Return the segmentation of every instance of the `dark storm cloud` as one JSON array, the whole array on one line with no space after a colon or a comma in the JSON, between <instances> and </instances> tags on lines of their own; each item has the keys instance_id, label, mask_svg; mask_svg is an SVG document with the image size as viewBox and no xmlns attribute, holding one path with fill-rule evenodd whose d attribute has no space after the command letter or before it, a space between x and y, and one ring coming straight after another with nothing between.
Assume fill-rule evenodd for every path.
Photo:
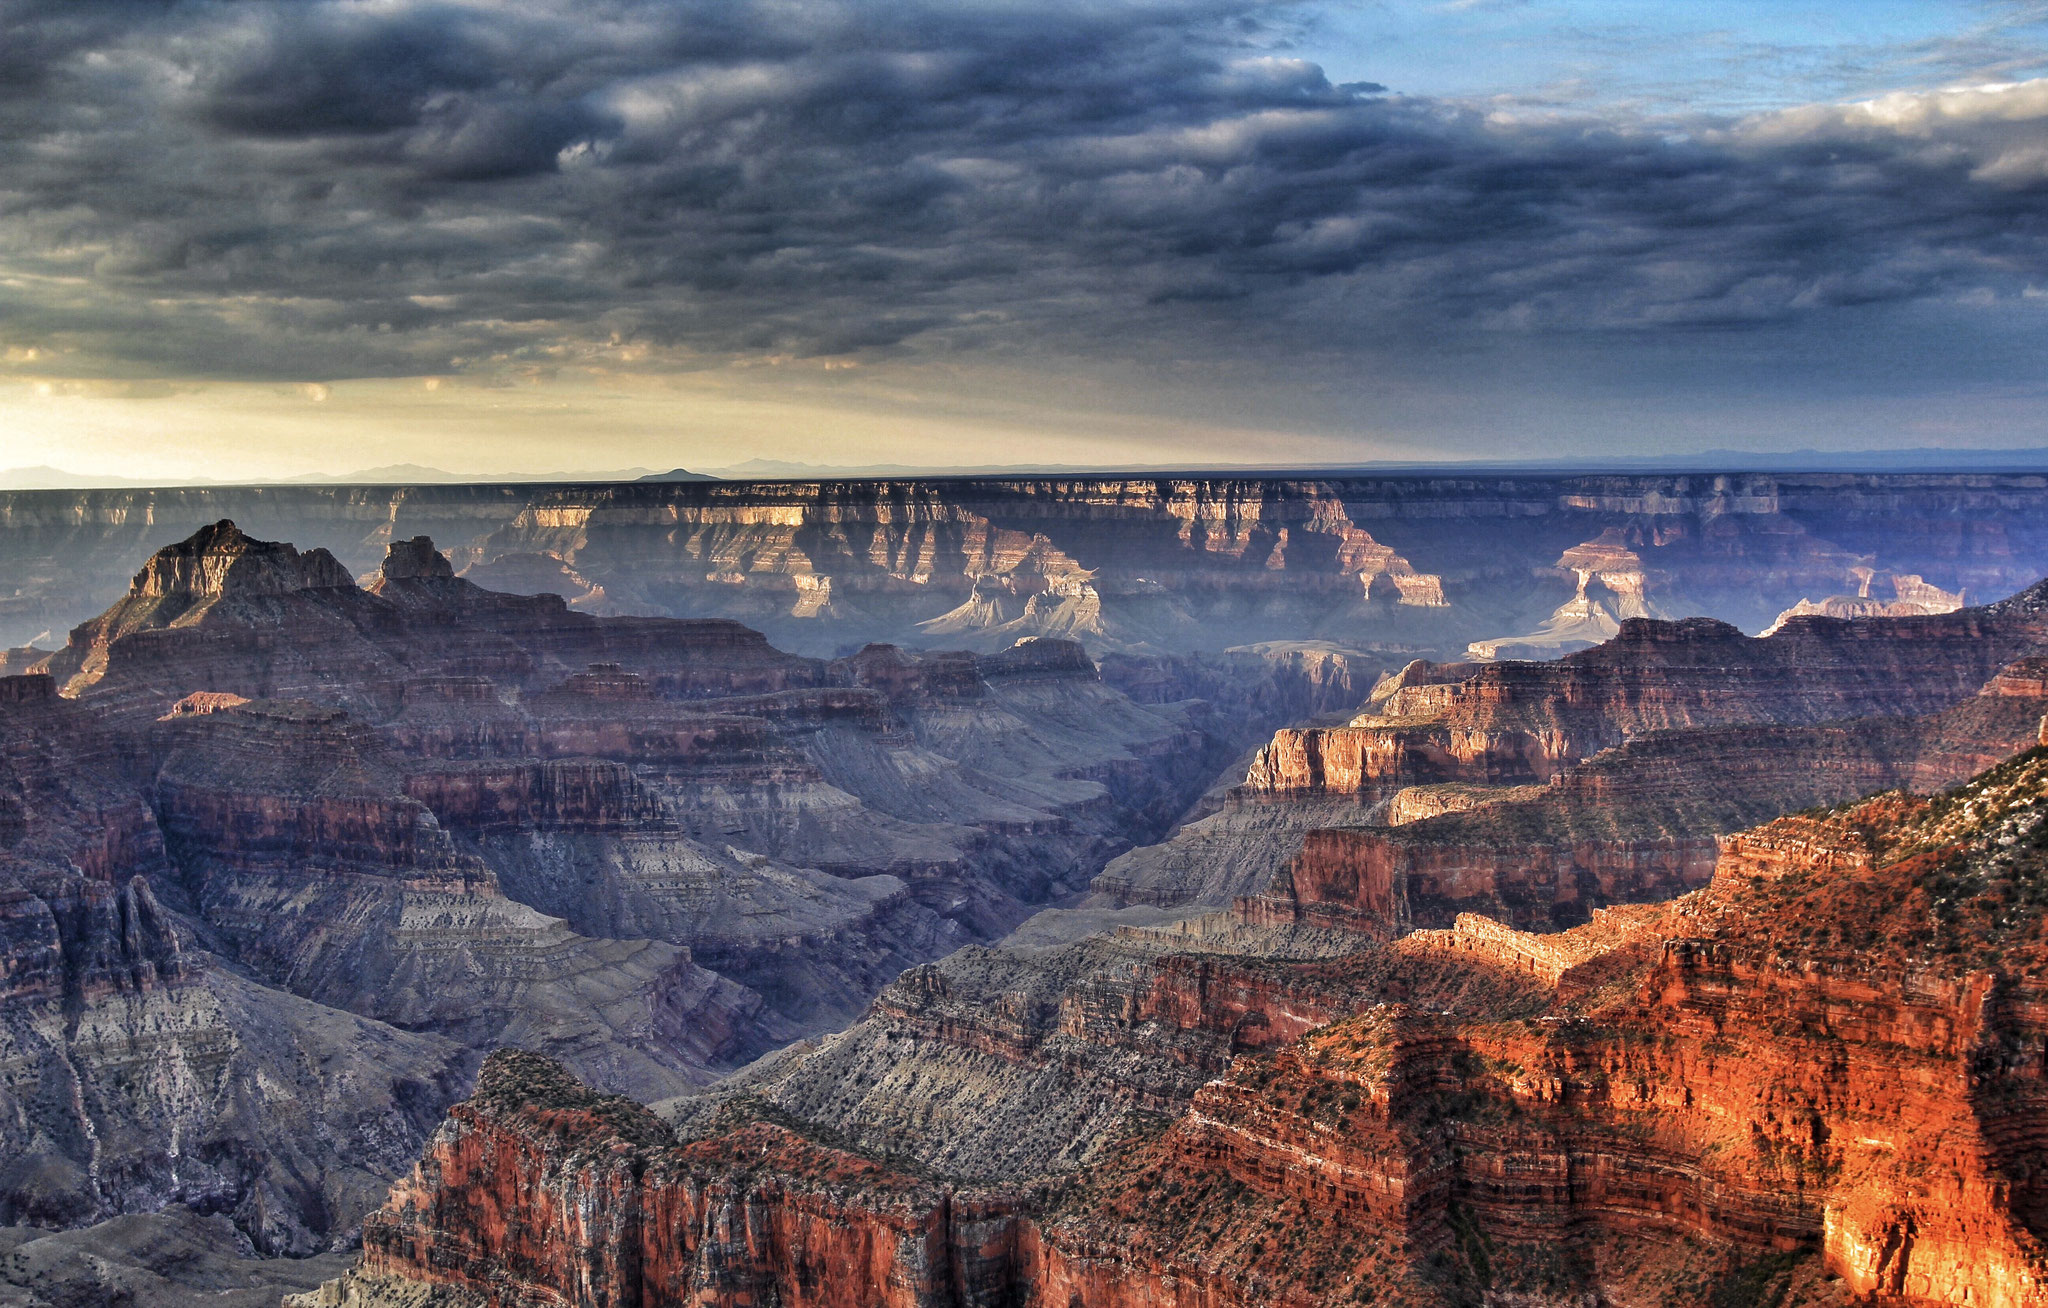
<instances>
[{"instance_id":1,"label":"dark storm cloud","mask_svg":"<svg viewBox=\"0 0 2048 1308\"><path fill-rule=\"evenodd\" d=\"M1974 295L2017 297L2048 276L2048 86L1934 94L1721 122L1514 116L1339 84L1285 51L1302 10L1248 0L1110 3L583 2L409 3L405 0L0 1L0 346L34 346L52 371L304 378L540 365L674 366L739 353L836 353L883 349L1101 351L1144 339L1175 351L1342 349L1346 342L1592 329L1658 333L1819 318L1851 306Z\"/></svg>"}]
</instances>

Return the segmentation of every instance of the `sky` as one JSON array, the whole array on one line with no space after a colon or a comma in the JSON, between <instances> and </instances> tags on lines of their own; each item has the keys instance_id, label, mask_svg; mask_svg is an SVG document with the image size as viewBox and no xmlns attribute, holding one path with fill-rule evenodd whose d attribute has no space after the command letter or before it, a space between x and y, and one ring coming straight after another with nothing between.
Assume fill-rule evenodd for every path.
<instances>
[{"instance_id":1,"label":"sky","mask_svg":"<svg viewBox=\"0 0 2048 1308\"><path fill-rule=\"evenodd\" d=\"M264 479L413 462L474 474L733 465L757 457L827 464L1196 466L1587 457L1688 451L2048 446L2048 3L1718 0L1353 0L0 0L0 467L48 464L95 476Z\"/></svg>"}]
</instances>

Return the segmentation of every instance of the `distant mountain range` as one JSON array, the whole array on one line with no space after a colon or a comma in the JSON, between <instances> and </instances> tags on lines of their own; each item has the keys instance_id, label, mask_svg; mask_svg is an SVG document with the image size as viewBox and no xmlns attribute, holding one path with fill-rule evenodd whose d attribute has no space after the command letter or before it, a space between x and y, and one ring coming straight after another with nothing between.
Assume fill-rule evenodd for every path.
<instances>
[{"instance_id":1,"label":"distant mountain range","mask_svg":"<svg viewBox=\"0 0 2048 1308\"><path fill-rule=\"evenodd\" d=\"M308 474L286 479L283 484L421 484L529 482L595 482L628 481L653 477L669 480L670 474L654 474L644 467L592 472L507 473L489 474L457 473L415 464L394 464L342 474Z\"/></svg>"},{"instance_id":2,"label":"distant mountain range","mask_svg":"<svg viewBox=\"0 0 2048 1308\"><path fill-rule=\"evenodd\" d=\"M1636 472L1867 472L2048 471L2048 447L1955 450L1918 446L1906 449L1833 452L1807 450L1761 453L1753 451L1723 450L1669 454L1625 454L1547 459L1506 459L1374 462L1319 464L1007 464L941 468L901 464L825 465L761 458L710 470L718 480L800 480L805 479L957 476L1021 477L1138 474L1346 475L1456 470L1541 473ZM640 480L697 480L701 476L679 470Z\"/></svg>"},{"instance_id":3,"label":"distant mountain range","mask_svg":"<svg viewBox=\"0 0 2048 1308\"><path fill-rule=\"evenodd\" d=\"M262 484L285 485L383 485L640 482L654 483L926 477L996 477L1203 474L1330 476L1459 471L1512 473L1745 472L2048 472L2048 447L1956 450L1918 446L1906 449L1835 452L1803 450L1763 453L1727 449L1675 454L1625 454L1557 459L1394 461L1330 464L1201 465L1019 464L938 467L904 464L831 465L762 458L704 472L680 468L659 472L645 468L535 473L454 472L417 464L394 464L337 474L305 474L270 482L211 479L154 479L74 473L48 465L0 469L0 491Z\"/></svg>"},{"instance_id":4,"label":"distant mountain range","mask_svg":"<svg viewBox=\"0 0 2048 1308\"><path fill-rule=\"evenodd\" d=\"M643 467L602 471L558 471L542 473L461 473L410 463L379 466L340 474L315 473L262 482L200 478L152 479L75 473L47 465L0 470L0 490L79 489L260 484L289 485L403 485L489 483L584 483L593 482L713 480L681 469L660 474Z\"/></svg>"}]
</instances>

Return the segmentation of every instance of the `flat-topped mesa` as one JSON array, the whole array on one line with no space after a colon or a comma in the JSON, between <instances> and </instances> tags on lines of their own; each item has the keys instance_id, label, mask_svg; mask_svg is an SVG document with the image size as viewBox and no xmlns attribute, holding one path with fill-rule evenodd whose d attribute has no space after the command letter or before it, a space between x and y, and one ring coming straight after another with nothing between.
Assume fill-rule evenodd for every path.
<instances>
[{"instance_id":1,"label":"flat-topped mesa","mask_svg":"<svg viewBox=\"0 0 2048 1308\"><path fill-rule=\"evenodd\" d=\"M1829 875L1868 872L1876 863L1869 850L1835 826L1824 821L1795 815L1774 821L1764 826L1722 838L1713 881L1718 888L1746 882L1774 881L1799 872L1817 872Z\"/></svg>"},{"instance_id":2,"label":"flat-topped mesa","mask_svg":"<svg viewBox=\"0 0 2048 1308\"><path fill-rule=\"evenodd\" d=\"M1099 673L1080 641L1049 637L1025 637L1010 648L981 658L978 663L982 676L990 680L1005 679L1078 678L1086 680L1099 679Z\"/></svg>"},{"instance_id":3,"label":"flat-topped mesa","mask_svg":"<svg viewBox=\"0 0 2048 1308\"><path fill-rule=\"evenodd\" d=\"M834 674L851 679L854 684L881 692L891 704L907 705L981 698L985 690L977 656L965 651L936 651L911 655L895 645L870 643L848 658L834 662Z\"/></svg>"},{"instance_id":4,"label":"flat-topped mesa","mask_svg":"<svg viewBox=\"0 0 2048 1308\"><path fill-rule=\"evenodd\" d=\"M1437 663L1415 658L1397 671L1382 675L1375 684L1367 700L1367 709L1383 717L1422 716L1442 710L1450 690L1477 675L1485 665L1477 662Z\"/></svg>"},{"instance_id":5,"label":"flat-topped mesa","mask_svg":"<svg viewBox=\"0 0 2048 1308\"><path fill-rule=\"evenodd\" d=\"M2048 697L2048 658L2027 658L2018 660L2004 668L1987 684L1985 693L1996 696L2028 699Z\"/></svg>"},{"instance_id":6,"label":"flat-topped mesa","mask_svg":"<svg viewBox=\"0 0 2048 1308\"><path fill-rule=\"evenodd\" d=\"M1554 987L1573 968L1603 953L1609 945L1578 932L1538 933L1519 931L1480 914L1460 913L1450 929L1420 929L1404 938L1408 947L1458 957L1468 958L1515 973L1524 973ZM1596 911L1596 920L1617 910L1603 909Z\"/></svg>"}]
</instances>

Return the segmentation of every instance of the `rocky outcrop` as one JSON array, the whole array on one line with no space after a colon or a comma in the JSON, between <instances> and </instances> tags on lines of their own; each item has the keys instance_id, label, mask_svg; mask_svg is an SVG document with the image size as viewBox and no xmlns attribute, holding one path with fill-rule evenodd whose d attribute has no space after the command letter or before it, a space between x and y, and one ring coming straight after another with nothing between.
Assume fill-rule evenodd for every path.
<instances>
[{"instance_id":1,"label":"rocky outcrop","mask_svg":"<svg viewBox=\"0 0 2048 1308\"><path fill-rule=\"evenodd\" d=\"M1443 782L1515 784L1547 780L1580 760L1646 732L1746 724L1806 724L1864 716L1910 716L1938 712L1975 694L2003 665L2039 650L2048 633L2035 619L1968 610L1937 617L1844 620L1799 618L1768 639L1750 639L1726 624L1696 619L1673 623L1631 619L1612 641L1550 663L1503 663L1485 667L1460 682L1418 681L1409 677L1348 726L1280 732L1247 774L1247 786L1266 792L1371 792L1377 787Z\"/></svg>"},{"instance_id":2,"label":"rocky outcrop","mask_svg":"<svg viewBox=\"0 0 2048 1308\"><path fill-rule=\"evenodd\" d=\"M510 1037L556 1051L598 1079L656 1097L707 1079L712 1067L744 1061L782 1034L772 1021L763 1025L761 998L694 965L688 951L660 941L591 939L503 893L494 869L450 834L519 828L609 831L663 822L665 811L622 767L591 761L408 772L371 728L340 711L303 703L248 701L166 719L155 736L161 759L153 786L156 812L181 886L222 947L269 982L323 1004L486 1048Z\"/></svg>"},{"instance_id":3,"label":"rocky outcrop","mask_svg":"<svg viewBox=\"0 0 2048 1308\"><path fill-rule=\"evenodd\" d=\"M1551 613L1544 623L1529 635L1473 641L1466 648L1467 657L1480 661L1507 659L1548 659L1605 642L1618 634L1620 620L1665 616L1647 601L1647 582L1641 556L1628 547L1629 530L1617 527L1564 552L1552 568L1576 577L1577 593ZM1603 588L1610 597L1604 601L1589 594L1589 585Z\"/></svg>"},{"instance_id":4,"label":"rocky outcrop","mask_svg":"<svg viewBox=\"0 0 2048 1308\"><path fill-rule=\"evenodd\" d=\"M1301 853L1269 887L1242 901L1251 919L1271 926L1298 922L1381 935L1413 926L1450 927L1460 913L1476 911L1532 928L1574 926L1599 906L1666 899L1703 884L1720 858L1716 838L1783 813L1900 787L1927 791L1952 784L2032 743L2048 699L2035 688L2035 660L2021 660L1990 680L1979 694L1942 713L1920 718L1873 718L1813 727L1770 726L1651 733L1594 757L1537 787L1428 786L1404 789L1386 804L1386 826L1312 832ZM1439 809L1396 814L1396 807Z\"/></svg>"},{"instance_id":5,"label":"rocky outcrop","mask_svg":"<svg viewBox=\"0 0 2048 1308\"><path fill-rule=\"evenodd\" d=\"M257 983L216 956L208 933L192 921L153 808L144 800L149 752L54 691L45 676L0 680L0 1225L75 1226L184 1206L226 1215L241 1238L265 1253L306 1254L344 1240L466 1082L470 1056L452 1042L335 1011Z\"/></svg>"},{"instance_id":6,"label":"rocky outcrop","mask_svg":"<svg viewBox=\"0 0 2048 1308\"><path fill-rule=\"evenodd\" d=\"M1136 834L1160 829L1207 783L1215 751L1189 705L1140 706L1104 682L1078 644L1036 637L990 656L871 648L832 662L789 656L733 621L607 617L570 610L558 597L495 595L462 578L425 537L397 541L365 588L325 558L216 524L155 558L116 607L33 671L0 678L0 1137L0 1217L72 1225L179 1203L223 1212L263 1251L302 1253L343 1239L487 1049L506 1043L542 1050L601 1087L656 1099L690 1090L788 1040L841 1025L902 970L1007 930L1041 902L1083 883Z\"/></svg>"},{"instance_id":7,"label":"rocky outcrop","mask_svg":"<svg viewBox=\"0 0 2048 1308\"><path fill-rule=\"evenodd\" d=\"M1416 661L1376 683L1367 708L1342 727L1283 727L1247 761L1241 786L1218 794L1162 845L1136 850L1107 866L1094 888L1106 904L1228 904L1240 896L1262 896L1313 829L1345 829L1417 878L1420 897L1436 902L1416 923L1443 927L1461 910L1570 926L1593 904L1673 894L1700 883L1714 860L1713 837L1809 804L1836 802L1893 786L1936 789L1987 767L2027 742L2044 683L2032 655L1997 665L2048 640L2035 615L1977 610L1937 619L1804 620L1772 639L1752 640L1720 624L1631 622L1627 636L1552 664L1436 665ZM1255 909L1269 923L1296 915L1270 896Z\"/></svg>"},{"instance_id":8,"label":"rocky outcrop","mask_svg":"<svg viewBox=\"0 0 2048 1308\"><path fill-rule=\"evenodd\" d=\"M1933 1030L1963 1011L1940 957L1906 980L1797 980L1773 959L1823 957L1789 938L1743 955L1721 929L1814 872L1778 835L1716 850L1715 837L1788 806L1949 779L2038 731L2042 618L2029 601L1926 618L1794 621L1767 641L1715 624L1625 620L1614 642L1553 664L1407 668L1374 698L1372 749L1306 731L1259 766L1303 783L1245 787L1149 857L1128 847L1171 830L1237 743L1210 723L1229 704L1333 703L1408 651L1362 649L1366 618L1420 633L1462 611L1455 566L1435 596L1378 524L1404 519L1345 496L1263 482L1217 509L1173 507L1171 540L1115 566L1059 539L1058 514L1153 532L1156 484L1120 490L1112 513L1069 486L1013 496L971 550L1033 618L979 654L871 646L830 659L793 657L732 620L624 618L482 589L409 530L365 589L331 580L316 556L218 529L146 570L120 612L0 691L0 764L0 1009L20 1168L0 1178L17 1211L72 1224L169 1202L221 1208L262 1248L303 1252L339 1238L486 1047L536 1047L603 1089L672 1097L687 1139L607 1138L552 1155L540 1119L584 1131L575 1103L485 1123L445 1160L457 1187L500 1185L472 1204L428 1168L405 1192L382 1277L446 1266L535 1299L621 1297L612 1274L742 1300L841 1293L798 1249L881 1268L859 1294L942 1296L975 1257L975 1294L1169 1302L1322 1302L1380 1282L1423 1297L1478 1287L1486 1236L1498 1276L1536 1275L1516 1248L1640 1237L1754 1253L1825 1234L1831 1202L1877 1256L1858 1285L1967 1284L1961 1248L2024 1270L2031 1255L1968 1181L1942 1200L1969 1220L1921 1214L1924 1160L1842 1155L1871 1186L1785 1162L1824 1143L1733 1092L1686 1117L1643 1119L1622 1085L1666 1102L1695 1070L1735 1077L1714 1014L1731 1012L1817 1065L1830 1048L1808 1030L1901 1019L1852 1084L1929 1086L1954 1070ZM716 582L745 599L759 571L794 579L788 622L889 625L939 594L948 520L905 555L857 496L834 522L672 518L743 577ZM1107 676L1061 629L1170 634L1201 613L1307 614L1309 597L1342 609L1345 641L1208 657L1130 654ZM525 525L591 568L632 554L685 600L709 593L605 513L557 503ZM1820 570L1842 553L1773 522L1775 545L1737 531L1686 557L1683 532L1622 542L1645 586L1717 551ZM1090 904L1075 921L1139 924L1109 939L975 951L1115 863L1129 911ZM2031 1195L2024 1085L2009 1116L1982 1108L1988 1173ZM1173 895L1226 902L1277 866L1285 875L1234 914L1174 922ZM1714 522L1783 517L1755 487L1711 489ZM1717 859L1730 870L1678 927L1640 904L1699 886ZM811 1042L706 1095L701 1084L800 1034ZM709 1236L649 1253L647 1212ZM1833 1107L1821 1080L1785 1076L1807 1122ZM1825 868L1841 885L1895 874L1898 857ZM1715 1151L1708 1127L1733 1120L1767 1143ZM1000 1203L988 1240L959 1236L958 1213ZM489 1218L537 1194L554 1215L527 1225ZM933 1201L878 1210L896 1176ZM1206 709L1173 692L1179 677L1215 687ZM2033 1038L2022 1024L2001 1058L2021 1068ZM1206 839L1218 864L1164 867ZM1627 561L1604 553L1590 571L1627 583ZM590 1269L570 1290L546 1281L558 1263ZM1581 924L1567 942L1518 930ZM1691 1041L1662 1064L1664 1029Z\"/></svg>"}]
</instances>

